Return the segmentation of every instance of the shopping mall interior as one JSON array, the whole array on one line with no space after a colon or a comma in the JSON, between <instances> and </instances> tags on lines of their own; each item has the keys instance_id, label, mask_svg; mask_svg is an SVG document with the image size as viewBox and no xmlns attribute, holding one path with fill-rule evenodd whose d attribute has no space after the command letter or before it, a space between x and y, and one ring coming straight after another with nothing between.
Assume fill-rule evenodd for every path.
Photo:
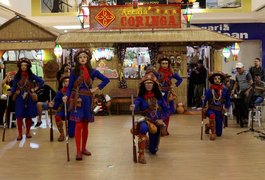
<instances>
[{"instance_id":1,"label":"shopping mall interior","mask_svg":"<svg viewBox=\"0 0 265 180\"><path fill-rule=\"evenodd\" d=\"M0 138L0 179L73 179L122 180L145 179L160 180L164 179L203 180L214 179L251 180L264 178L265 156L264 150L265 144L265 102L251 108L246 123L242 117L243 112L239 110L240 102L233 96L231 106L222 115L222 136L212 139L213 130L209 135L206 131L209 118L205 116L200 103L207 89L213 86L206 80L215 72L221 72L235 81L237 73L238 63L242 63L245 70L253 66L256 59L260 59L261 66L265 64L265 1L261 0L0 0L0 80L1 84L0 91ZM14 78L18 70L18 60L22 58L30 59L32 73L43 79L45 84L56 92L60 87L60 80L57 75L66 63L69 67L69 71L74 69L77 63L75 56L81 49L88 49L91 53L91 67L109 79L109 83L103 89L95 91L91 108L95 117L94 123L88 123L88 137L86 147L93 155L89 156L83 155L82 161L77 160L76 139L75 132L61 142L56 141L60 134L55 110L47 108L41 112L40 125L36 126L39 117L32 118L31 139L26 132L27 120L23 120L22 127L23 137L18 141L18 124L16 120L17 108L10 108L13 99L11 94L4 94L6 77ZM146 164L141 162L140 135L133 135L133 124L142 122L144 115L140 112L131 112L132 99L138 97L143 80L150 69L157 71L163 58L170 59L171 68L181 79L180 85L176 79L171 80L176 86L172 87L174 113L170 114L170 121L167 134L159 133L156 154L150 152L151 145L146 142L144 151ZM207 72L203 91L197 100L197 83L190 80L192 72L200 61ZM96 78L90 88L96 89L102 81Z\"/></svg>"}]
</instances>

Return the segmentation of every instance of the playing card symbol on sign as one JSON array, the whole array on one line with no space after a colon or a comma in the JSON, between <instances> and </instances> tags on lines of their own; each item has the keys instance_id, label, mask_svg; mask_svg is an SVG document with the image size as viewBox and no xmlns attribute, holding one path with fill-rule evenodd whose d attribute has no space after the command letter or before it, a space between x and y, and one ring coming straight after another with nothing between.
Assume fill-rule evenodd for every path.
<instances>
[{"instance_id":1,"label":"playing card symbol on sign","mask_svg":"<svg viewBox=\"0 0 265 180\"><path fill-rule=\"evenodd\" d=\"M105 7L99 11L95 17L96 21L104 27L106 27L110 25L115 19L115 15L110 12L112 11L110 11Z\"/></svg>"}]
</instances>

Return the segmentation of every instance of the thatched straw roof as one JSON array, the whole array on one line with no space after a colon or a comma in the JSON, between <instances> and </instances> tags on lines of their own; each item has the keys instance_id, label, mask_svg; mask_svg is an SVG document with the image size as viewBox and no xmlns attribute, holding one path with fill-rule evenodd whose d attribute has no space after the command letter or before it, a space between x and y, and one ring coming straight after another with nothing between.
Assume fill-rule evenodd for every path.
<instances>
[{"instance_id":1,"label":"thatched straw roof","mask_svg":"<svg viewBox=\"0 0 265 180\"><path fill-rule=\"evenodd\" d=\"M218 48L224 47L229 45L235 42L241 42L242 40L228 36L212 31L196 27L197 26L191 26L190 28L172 29L165 29L143 30L124 30L92 31L88 29L84 29L67 33L60 35L56 41L64 48L78 48L96 46L104 46L111 45L114 43L163 43L174 43L174 45L186 45L190 44L197 45L205 44L212 45Z\"/></svg>"},{"instance_id":2,"label":"thatched straw roof","mask_svg":"<svg viewBox=\"0 0 265 180\"><path fill-rule=\"evenodd\" d=\"M59 34L50 30L47 28L43 26L24 17L18 15L8 21L1 26L0 27L0 50L24 50L41 49L54 48L54 45L55 41Z\"/></svg>"}]
</instances>

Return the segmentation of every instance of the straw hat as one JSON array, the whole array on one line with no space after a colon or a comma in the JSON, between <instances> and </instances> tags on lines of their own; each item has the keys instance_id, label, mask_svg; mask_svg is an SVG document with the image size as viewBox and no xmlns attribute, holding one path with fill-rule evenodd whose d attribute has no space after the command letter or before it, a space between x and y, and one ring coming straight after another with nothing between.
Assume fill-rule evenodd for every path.
<instances>
[{"instance_id":1,"label":"straw hat","mask_svg":"<svg viewBox=\"0 0 265 180\"><path fill-rule=\"evenodd\" d=\"M146 81L151 81L159 85L157 78L152 72L147 72L149 73L146 73L144 77L140 80L139 84L141 84L145 82Z\"/></svg>"},{"instance_id":2,"label":"straw hat","mask_svg":"<svg viewBox=\"0 0 265 180\"><path fill-rule=\"evenodd\" d=\"M62 75L60 79L60 82L62 82L66 79L69 79L71 77L67 75Z\"/></svg>"},{"instance_id":3,"label":"straw hat","mask_svg":"<svg viewBox=\"0 0 265 180\"><path fill-rule=\"evenodd\" d=\"M76 62L78 62L78 56L82 53L83 53L87 54L88 58L88 60L91 60L92 56L90 50L88 49L80 49L77 51L76 52L74 56L75 63Z\"/></svg>"},{"instance_id":4,"label":"straw hat","mask_svg":"<svg viewBox=\"0 0 265 180\"><path fill-rule=\"evenodd\" d=\"M31 68L32 64L31 66L31 62L28 58L22 57L24 58L20 58L18 61L17 66L20 67L23 62L26 63L27 63L28 67Z\"/></svg>"},{"instance_id":5,"label":"straw hat","mask_svg":"<svg viewBox=\"0 0 265 180\"><path fill-rule=\"evenodd\" d=\"M221 82L223 82L225 78L225 74L224 73L219 71L220 72L214 72L210 73L209 77L208 78L208 82L209 80L211 84L214 84L214 77L216 76L220 76L221 78Z\"/></svg>"},{"instance_id":6,"label":"straw hat","mask_svg":"<svg viewBox=\"0 0 265 180\"><path fill-rule=\"evenodd\" d=\"M163 57L157 61L159 62L157 63L161 64L162 61L168 61L169 66L171 64L171 60L167 57Z\"/></svg>"}]
</instances>

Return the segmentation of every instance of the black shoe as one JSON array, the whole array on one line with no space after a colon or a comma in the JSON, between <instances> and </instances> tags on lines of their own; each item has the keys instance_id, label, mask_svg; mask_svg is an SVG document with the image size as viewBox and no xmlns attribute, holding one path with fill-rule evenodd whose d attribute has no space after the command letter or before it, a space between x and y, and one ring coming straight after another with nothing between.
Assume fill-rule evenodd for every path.
<instances>
[{"instance_id":1,"label":"black shoe","mask_svg":"<svg viewBox=\"0 0 265 180\"><path fill-rule=\"evenodd\" d=\"M248 124L248 120L246 119L244 119L243 122L243 124Z\"/></svg>"},{"instance_id":2,"label":"black shoe","mask_svg":"<svg viewBox=\"0 0 265 180\"><path fill-rule=\"evenodd\" d=\"M42 123L42 121L38 122L37 122L35 126L35 127L39 127Z\"/></svg>"}]
</instances>

